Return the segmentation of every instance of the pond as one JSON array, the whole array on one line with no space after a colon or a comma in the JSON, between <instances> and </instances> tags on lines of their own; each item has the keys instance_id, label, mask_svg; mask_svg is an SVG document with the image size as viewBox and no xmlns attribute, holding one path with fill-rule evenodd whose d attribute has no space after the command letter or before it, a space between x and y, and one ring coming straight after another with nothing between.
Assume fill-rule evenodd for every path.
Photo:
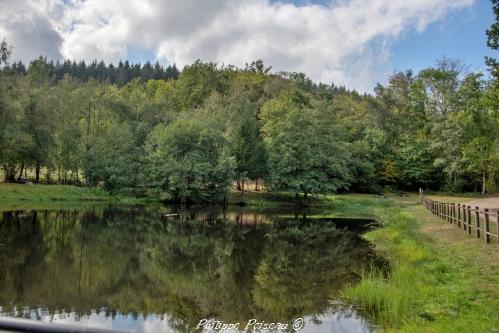
<instances>
[{"instance_id":1,"label":"pond","mask_svg":"<svg viewBox=\"0 0 499 333\"><path fill-rule=\"evenodd\" d=\"M220 209L195 209L191 208L119 206L67 211L21 211L0 213L0 315L21 317L133 332L182 332L201 331L200 320L210 321L204 327L206 332L214 320L228 324L240 323L239 329L245 329L250 319L254 330L266 328L254 326L259 323L294 324L298 318L303 318L302 332L372 332L370 324L347 305L338 303L341 287L358 280L359 272L384 263L375 256L369 243L361 238L361 233L372 227L372 220L310 218L311 212L257 211L242 208Z\"/></svg>"}]
</instances>

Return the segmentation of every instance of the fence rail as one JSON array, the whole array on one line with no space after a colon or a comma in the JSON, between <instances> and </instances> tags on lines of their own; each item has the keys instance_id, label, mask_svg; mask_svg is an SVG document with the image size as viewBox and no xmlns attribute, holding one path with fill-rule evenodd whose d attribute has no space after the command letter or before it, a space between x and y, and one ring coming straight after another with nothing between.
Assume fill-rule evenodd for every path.
<instances>
[{"instance_id":1,"label":"fence rail","mask_svg":"<svg viewBox=\"0 0 499 333\"><path fill-rule=\"evenodd\" d=\"M479 207L472 207L468 205L437 201L425 198L422 199L423 204L431 213L452 224L457 225L457 227L461 228L470 235L474 235L478 238L483 239L487 243L495 242L499 245L499 209L495 209L495 212L485 207L482 211Z\"/></svg>"}]
</instances>

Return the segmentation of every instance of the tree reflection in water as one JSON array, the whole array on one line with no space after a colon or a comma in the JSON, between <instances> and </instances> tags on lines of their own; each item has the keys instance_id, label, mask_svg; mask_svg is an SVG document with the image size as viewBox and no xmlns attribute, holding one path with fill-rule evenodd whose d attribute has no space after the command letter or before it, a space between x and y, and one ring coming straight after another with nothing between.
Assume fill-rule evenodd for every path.
<instances>
[{"instance_id":1,"label":"tree reflection in water","mask_svg":"<svg viewBox=\"0 0 499 333\"><path fill-rule=\"evenodd\" d=\"M49 315L65 313L77 320L98 313L113 318L117 315L167 317L171 327L178 331L191 331L202 318L216 318L225 322L244 322L251 318L272 322L286 322L305 315L317 315L331 310L330 301L336 299L342 286L355 280L359 272L373 264L379 265L368 243L361 238L359 230L365 227L365 221L331 221L331 219L283 218L274 213L247 213L243 211L189 210L174 210L178 215L165 216L166 208L148 209L137 207L112 207L103 209L76 211L3 212L0 218L0 302L3 314L36 316L38 312Z\"/></svg>"}]
</instances>

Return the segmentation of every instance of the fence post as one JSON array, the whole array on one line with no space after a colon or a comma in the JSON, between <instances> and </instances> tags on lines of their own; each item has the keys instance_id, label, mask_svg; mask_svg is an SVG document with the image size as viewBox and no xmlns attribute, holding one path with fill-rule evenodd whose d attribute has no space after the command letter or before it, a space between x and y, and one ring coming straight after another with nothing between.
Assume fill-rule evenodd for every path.
<instances>
[{"instance_id":1,"label":"fence post","mask_svg":"<svg viewBox=\"0 0 499 333\"><path fill-rule=\"evenodd\" d=\"M484 210L484 229L485 227L484 233L485 243L489 243L490 242L490 238L489 234L490 230L489 221L489 210L490 209L486 208Z\"/></svg>"},{"instance_id":2,"label":"fence post","mask_svg":"<svg viewBox=\"0 0 499 333\"><path fill-rule=\"evenodd\" d=\"M463 207L463 230L466 230L466 205L461 206Z\"/></svg>"},{"instance_id":3,"label":"fence post","mask_svg":"<svg viewBox=\"0 0 499 333\"><path fill-rule=\"evenodd\" d=\"M449 223L453 224L454 223L453 210L453 203L449 203Z\"/></svg>"},{"instance_id":4,"label":"fence post","mask_svg":"<svg viewBox=\"0 0 499 333\"><path fill-rule=\"evenodd\" d=\"M463 228L466 232L468 229L468 207L465 205L463 205L463 214L464 218L463 223Z\"/></svg>"},{"instance_id":5,"label":"fence post","mask_svg":"<svg viewBox=\"0 0 499 333\"><path fill-rule=\"evenodd\" d=\"M449 203L449 223L451 223L452 225L453 221L453 203Z\"/></svg>"},{"instance_id":6,"label":"fence post","mask_svg":"<svg viewBox=\"0 0 499 333\"><path fill-rule=\"evenodd\" d=\"M466 222L466 230L468 230L468 235L471 235L471 206L468 206L468 220Z\"/></svg>"},{"instance_id":7,"label":"fence post","mask_svg":"<svg viewBox=\"0 0 499 333\"><path fill-rule=\"evenodd\" d=\"M480 214L479 207L475 207L475 224L476 234L477 238L480 238Z\"/></svg>"},{"instance_id":8,"label":"fence post","mask_svg":"<svg viewBox=\"0 0 499 333\"><path fill-rule=\"evenodd\" d=\"M457 224L459 228L461 225L461 204L458 203L457 208Z\"/></svg>"},{"instance_id":9,"label":"fence post","mask_svg":"<svg viewBox=\"0 0 499 333\"><path fill-rule=\"evenodd\" d=\"M447 222L452 223L450 211L450 205L451 207L450 203L447 203Z\"/></svg>"},{"instance_id":10,"label":"fence post","mask_svg":"<svg viewBox=\"0 0 499 333\"><path fill-rule=\"evenodd\" d=\"M452 223L450 209L451 205L448 201L447 206L447 222Z\"/></svg>"},{"instance_id":11,"label":"fence post","mask_svg":"<svg viewBox=\"0 0 499 333\"><path fill-rule=\"evenodd\" d=\"M464 205L462 206L463 210L463 230L467 231L467 209L466 205Z\"/></svg>"},{"instance_id":12,"label":"fence post","mask_svg":"<svg viewBox=\"0 0 499 333\"><path fill-rule=\"evenodd\" d=\"M452 203L452 222L453 224L457 224L456 217L456 207L455 203Z\"/></svg>"}]
</instances>

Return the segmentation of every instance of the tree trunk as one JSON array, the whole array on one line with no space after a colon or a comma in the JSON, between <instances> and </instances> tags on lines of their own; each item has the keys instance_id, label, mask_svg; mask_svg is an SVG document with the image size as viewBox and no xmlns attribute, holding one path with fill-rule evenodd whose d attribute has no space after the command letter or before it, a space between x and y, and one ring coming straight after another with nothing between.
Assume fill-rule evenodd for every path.
<instances>
[{"instance_id":1,"label":"tree trunk","mask_svg":"<svg viewBox=\"0 0 499 333\"><path fill-rule=\"evenodd\" d=\"M483 170L482 175L482 195L484 195L486 191L486 174L485 170Z\"/></svg>"},{"instance_id":2,"label":"tree trunk","mask_svg":"<svg viewBox=\"0 0 499 333\"><path fill-rule=\"evenodd\" d=\"M22 176L25 165L24 162L21 164L20 174L19 172L19 178L23 177Z\"/></svg>"},{"instance_id":3,"label":"tree trunk","mask_svg":"<svg viewBox=\"0 0 499 333\"><path fill-rule=\"evenodd\" d=\"M51 180L51 171L49 167L47 169L46 178L47 184L50 184Z\"/></svg>"},{"instance_id":4,"label":"tree trunk","mask_svg":"<svg viewBox=\"0 0 499 333\"><path fill-rule=\"evenodd\" d=\"M89 107L87 117L87 121L86 138L86 151L88 152L90 149L89 136L90 138L90 129L91 111L91 107Z\"/></svg>"},{"instance_id":5,"label":"tree trunk","mask_svg":"<svg viewBox=\"0 0 499 333\"><path fill-rule=\"evenodd\" d=\"M16 169L15 166L6 166L5 168L4 166L5 176L5 182L15 182L16 173Z\"/></svg>"},{"instance_id":6,"label":"tree trunk","mask_svg":"<svg viewBox=\"0 0 499 333\"><path fill-rule=\"evenodd\" d=\"M258 191L258 179L256 179L255 182L255 191Z\"/></svg>"},{"instance_id":7,"label":"tree trunk","mask_svg":"<svg viewBox=\"0 0 499 333\"><path fill-rule=\"evenodd\" d=\"M38 161L36 162L35 175L35 183L39 183L40 177L40 162Z\"/></svg>"}]
</instances>

